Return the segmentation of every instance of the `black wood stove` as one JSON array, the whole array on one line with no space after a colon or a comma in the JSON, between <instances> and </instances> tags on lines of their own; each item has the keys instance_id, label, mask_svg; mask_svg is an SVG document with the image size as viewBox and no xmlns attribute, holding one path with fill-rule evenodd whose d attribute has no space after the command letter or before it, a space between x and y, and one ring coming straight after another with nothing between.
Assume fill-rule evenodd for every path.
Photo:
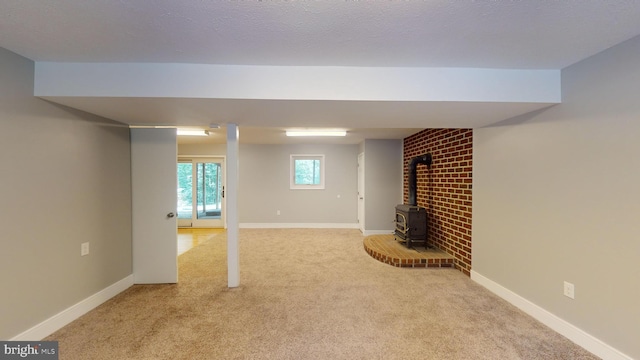
<instances>
[{"instance_id":1,"label":"black wood stove","mask_svg":"<svg viewBox=\"0 0 640 360\"><path fill-rule=\"evenodd\" d=\"M409 186L409 204L396 205L396 211L395 222L396 226L395 231L395 239L400 242L404 243L410 248L416 245L427 247L427 237L428 233L427 224L427 215L426 208L417 206L417 200L416 196L417 190L417 164L426 164L429 168L432 163L432 155L429 153L413 158L409 165L408 188Z\"/></svg>"},{"instance_id":2,"label":"black wood stove","mask_svg":"<svg viewBox=\"0 0 640 360\"><path fill-rule=\"evenodd\" d=\"M396 205L396 217L395 221L396 225L395 233L395 237L397 241L405 243L407 247L411 248L415 245L427 246L427 214L425 208L417 206L403 204L403 205Z\"/></svg>"}]
</instances>

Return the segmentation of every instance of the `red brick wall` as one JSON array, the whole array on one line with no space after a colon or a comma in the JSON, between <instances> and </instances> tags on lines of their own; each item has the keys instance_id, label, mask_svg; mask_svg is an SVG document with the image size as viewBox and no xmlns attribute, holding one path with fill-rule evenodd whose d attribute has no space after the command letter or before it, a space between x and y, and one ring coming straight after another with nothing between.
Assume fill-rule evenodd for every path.
<instances>
[{"instance_id":1,"label":"red brick wall","mask_svg":"<svg viewBox=\"0 0 640 360\"><path fill-rule=\"evenodd\" d=\"M456 268L470 276L471 265L472 203L472 149L473 133L472 129L427 129L404 139L404 202L408 204L408 183L409 163L412 158L430 152L433 157L433 163L429 172L426 165L418 165L417 172L417 205L427 208L428 220L428 243L456 257Z\"/></svg>"}]
</instances>

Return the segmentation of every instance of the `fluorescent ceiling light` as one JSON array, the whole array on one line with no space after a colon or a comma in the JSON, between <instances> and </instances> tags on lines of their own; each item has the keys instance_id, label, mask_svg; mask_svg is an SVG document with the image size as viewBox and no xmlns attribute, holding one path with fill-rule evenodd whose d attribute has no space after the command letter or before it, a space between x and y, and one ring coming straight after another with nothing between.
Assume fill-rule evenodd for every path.
<instances>
[{"instance_id":1,"label":"fluorescent ceiling light","mask_svg":"<svg viewBox=\"0 0 640 360\"><path fill-rule=\"evenodd\" d=\"M342 136L346 136L347 131L323 130L298 130L292 131L286 130L286 136L336 136L334 137Z\"/></svg>"},{"instance_id":2,"label":"fluorescent ceiling light","mask_svg":"<svg viewBox=\"0 0 640 360\"><path fill-rule=\"evenodd\" d=\"M205 130L184 129L183 129L177 129L177 135L182 136L209 136L209 132Z\"/></svg>"}]
</instances>

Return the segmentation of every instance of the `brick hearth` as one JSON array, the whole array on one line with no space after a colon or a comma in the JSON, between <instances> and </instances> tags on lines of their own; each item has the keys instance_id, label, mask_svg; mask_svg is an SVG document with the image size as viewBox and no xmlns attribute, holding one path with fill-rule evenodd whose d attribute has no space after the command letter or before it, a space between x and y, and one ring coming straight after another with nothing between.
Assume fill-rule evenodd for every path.
<instances>
[{"instance_id":1,"label":"brick hearth","mask_svg":"<svg viewBox=\"0 0 640 360\"><path fill-rule=\"evenodd\" d=\"M384 235L373 235L365 237L363 242L366 252L375 259L384 263L397 267L412 267L416 268L433 267L454 267L455 262L455 258L443 251L436 249L426 249L422 248L410 249L395 240L392 234Z\"/></svg>"}]
</instances>

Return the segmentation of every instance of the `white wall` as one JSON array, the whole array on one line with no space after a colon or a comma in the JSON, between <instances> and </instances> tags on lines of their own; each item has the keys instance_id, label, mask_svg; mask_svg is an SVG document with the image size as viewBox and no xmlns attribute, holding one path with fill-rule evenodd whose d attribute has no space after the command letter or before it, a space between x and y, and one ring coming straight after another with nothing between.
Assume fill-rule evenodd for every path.
<instances>
[{"instance_id":1,"label":"white wall","mask_svg":"<svg viewBox=\"0 0 640 360\"><path fill-rule=\"evenodd\" d=\"M225 156L227 151L226 144L178 144L178 156Z\"/></svg>"},{"instance_id":2,"label":"white wall","mask_svg":"<svg viewBox=\"0 0 640 360\"><path fill-rule=\"evenodd\" d=\"M369 139L364 141L365 165L365 232L373 231L377 232L384 231L392 232L395 228L395 206L402 203L403 177L403 140L389 140Z\"/></svg>"},{"instance_id":3,"label":"white wall","mask_svg":"<svg viewBox=\"0 0 640 360\"><path fill-rule=\"evenodd\" d=\"M386 231L391 232L394 228L393 222L396 204L402 203L402 140L391 140L369 139L358 145L257 145L241 144L240 162L241 170L240 219L241 223L280 224L312 224L316 223L329 224L337 223L354 225L357 221L357 195L357 153L366 152L365 177L366 188L365 231ZM298 153L319 154L327 154L327 190L302 191L289 189L289 155ZM224 144L181 144L178 149L179 155L224 155L226 151ZM298 210L306 206L307 202L313 202L313 206L305 211ZM281 215L276 215L277 210L281 210Z\"/></svg>"},{"instance_id":4,"label":"white wall","mask_svg":"<svg viewBox=\"0 0 640 360\"><path fill-rule=\"evenodd\" d=\"M113 284L131 275L131 198L129 129L121 124L47 102L33 97L34 63L0 47L0 162L3 168L0 178L1 235L0 268L2 292L0 299L0 339L10 339ZM82 242L90 242L90 254L83 257L79 255Z\"/></svg>"},{"instance_id":5,"label":"white wall","mask_svg":"<svg viewBox=\"0 0 640 360\"><path fill-rule=\"evenodd\" d=\"M562 70L563 104L474 131L474 166L473 271L483 276L633 358L640 357L640 189L640 36ZM575 284L575 301L563 296L563 280Z\"/></svg>"},{"instance_id":6,"label":"white wall","mask_svg":"<svg viewBox=\"0 0 640 360\"><path fill-rule=\"evenodd\" d=\"M241 223L278 223L282 224L301 223L346 224L356 225L357 221L357 163L358 145L269 145L241 144L240 151L239 217ZM290 190L290 154L325 154L325 190ZM280 210L281 216L275 213Z\"/></svg>"}]
</instances>

